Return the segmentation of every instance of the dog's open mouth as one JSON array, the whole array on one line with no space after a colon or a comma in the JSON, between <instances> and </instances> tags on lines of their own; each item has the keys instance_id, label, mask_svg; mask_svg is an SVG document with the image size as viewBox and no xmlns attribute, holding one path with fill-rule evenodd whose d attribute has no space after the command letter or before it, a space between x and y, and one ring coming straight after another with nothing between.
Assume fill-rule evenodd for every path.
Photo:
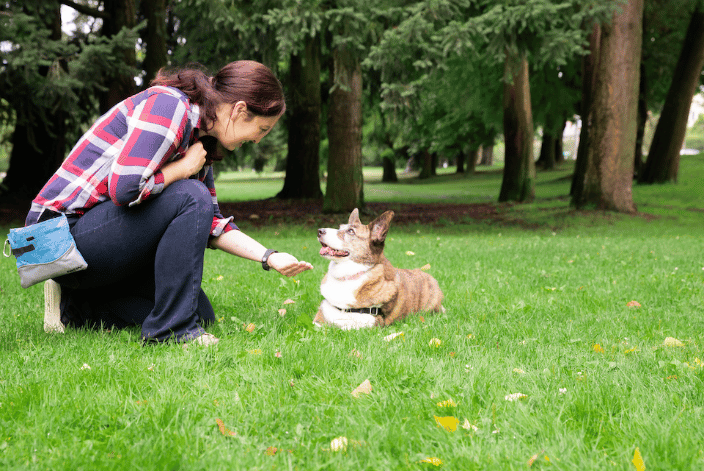
<instances>
[{"instance_id":1,"label":"dog's open mouth","mask_svg":"<svg viewBox=\"0 0 704 471\"><path fill-rule=\"evenodd\" d=\"M320 255L323 256L341 257L345 257L349 255L349 252L345 251L332 249L332 248L321 242L322 246L320 250Z\"/></svg>"}]
</instances>

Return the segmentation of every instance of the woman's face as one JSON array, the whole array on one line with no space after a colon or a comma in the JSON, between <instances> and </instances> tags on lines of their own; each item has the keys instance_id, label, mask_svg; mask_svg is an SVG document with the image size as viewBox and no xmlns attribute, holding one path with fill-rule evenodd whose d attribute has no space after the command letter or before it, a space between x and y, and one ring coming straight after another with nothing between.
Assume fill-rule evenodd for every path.
<instances>
[{"instance_id":1,"label":"woman's face","mask_svg":"<svg viewBox=\"0 0 704 471\"><path fill-rule=\"evenodd\" d=\"M243 107L239 105L244 103L239 101L229 114L229 118L219 133L218 139L223 146L230 151L240 147L246 142L251 142L258 143L262 138L266 136L278 121L280 116L265 117L261 116L256 116L246 110L246 105Z\"/></svg>"}]
</instances>

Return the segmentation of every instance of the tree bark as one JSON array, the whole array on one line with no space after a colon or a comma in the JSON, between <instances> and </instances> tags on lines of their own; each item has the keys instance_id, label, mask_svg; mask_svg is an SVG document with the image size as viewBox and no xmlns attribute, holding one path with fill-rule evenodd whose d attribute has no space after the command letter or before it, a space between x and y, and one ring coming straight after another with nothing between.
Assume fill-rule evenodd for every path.
<instances>
[{"instance_id":1,"label":"tree bark","mask_svg":"<svg viewBox=\"0 0 704 471\"><path fill-rule=\"evenodd\" d=\"M483 166L493 166L493 143L490 144L486 144L482 146L481 159L478 165Z\"/></svg>"},{"instance_id":2,"label":"tree bark","mask_svg":"<svg viewBox=\"0 0 704 471\"><path fill-rule=\"evenodd\" d=\"M698 3L691 18L667 96L653 138L645 165L639 179L639 183L651 184L655 183L676 182L678 174L680 151L684 141L688 117L692 99L700 80L701 72L704 65L704 11Z\"/></svg>"},{"instance_id":3,"label":"tree bark","mask_svg":"<svg viewBox=\"0 0 704 471\"><path fill-rule=\"evenodd\" d=\"M147 19L146 38L146 52L143 64L145 75L143 84L143 88L147 88L159 69L167 65L167 45L166 22L166 0L148 0L140 3L144 15Z\"/></svg>"},{"instance_id":4,"label":"tree bark","mask_svg":"<svg viewBox=\"0 0 704 471\"><path fill-rule=\"evenodd\" d=\"M422 159L421 162L421 168L418 179L427 179L433 175L433 157L431 153L426 149L422 151L419 154Z\"/></svg>"},{"instance_id":5,"label":"tree bark","mask_svg":"<svg viewBox=\"0 0 704 471\"><path fill-rule=\"evenodd\" d=\"M353 53L343 46L339 46L333 50L333 88L329 100L327 128L329 145L328 168L328 176L323 208L323 212L349 212L356 208L364 208L363 190L362 155L362 73L360 61Z\"/></svg>"},{"instance_id":6,"label":"tree bark","mask_svg":"<svg viewBox=\"0 0 704 471\"><path fill-rule=\"evenodd\" d=\"M465 173L465 169L466 155L463 150L464 149L460 149L458 154L456 158L456 165L457 167L456 172L457 174L461 174Z\"/></svg>"},{"instance_id":7,"label":"tree bark","mask_svg":"<svg viewBox=\"0 0 704 471\"><path fill-rule=\"evenodd\" d=\"M643 0L630 0L622 6L622 11L615 13L612 22L602 25L599 61L589 119L591 124L589 145L587 151L587 166L582 194L576 194L573 199L579 208L593 206L598 209L632 213L637 210L632 198L633 150L635 145L642 33Z\"/></svg>"},{"instance_id":8,"label":"tree bark","mask_svg":"<svg viewBox=\"0 0 704 471\"><path fill-rule=\"evenodd\" d=\"M588 152L590 145L591 132L592 124L590 120L590 115L600 55L601 41L601 26L594 22L589 38L589 54L583 57L582 62L582 91L580 117L582 122L580 133L574 172L570 190L570 194L572 197L572 206L576 205L575 195L582 195L584 190L584 184L587 166Z\"/></svg>"},{"instance_id":9,"label":"tree bark","mask_svg":"<svg viewBox=\"0 0 704 471\"><path fill-rule=\"evenodd\" d=\"M479 158L480 147L472 145L469 150L469 152L466 157L466 162L465 175L471 175L475 174L477 162Z\"/></svg>"},{"instance_id":10,"label":"tree bark","mask_svg":"<svg viewBox=\"0 0 704 471\"><path fill-rule=\"evenodd\" d=\"M533 128L529 81L528 63L525 54L516 54L507 50L506 54L504 82L503 123L505 143L505 164L501 189L499 197L499 202L513 201L524 202L531 201L535 194L535 167L533 155Z\"/></svg>"},{"instance_id":11,"label":"tree bark","mask_svg":"<svg viewBox=\"0 0 704 471\"><path fill-rule=\"evenodd\" d=\"M398 182L398 177L396 171L394 159L385 155L382 159L382 165L383 169L382 182Z\"/></svg>"},{"instance_id":12,"label":"tree bark","mask_svg":"<svg viewBox=\"0 0 704 471\"><path fill-rule=\"evenodd\" d=\"M321 109L320 78L321 70L319 37L308 38L305 48L297 55L292 55L290 63L289 105L290 113L288 120L288 150L286 162L286 171L283 188L276 196L282 199L318 199L323 197L320 182L320 159L319 155L320 141L320 123Z\"/></svg>"},{"instance_id":13,"label":"tree bark","mask_svg":"<svg viewBox=\"0 0 704 471\"><path fill-rule=\"evenodd\" d=\"M105 0L104 5L104 11L107 15L103 22L103 26L101 30L101 34L108 37L111 37L117 34L124 28L133 28L136 23L136 17L135 0ZM101 113L107 112L111 107L132 95L136 93L136 86L134 78L131 74L122 74L113 76L111 80L106 84L107 90L100 97L100 109ZM134 67L136 64L136 55L135 48L131 47L124 51L124 63Z\"/></svg>"}]
</instances>

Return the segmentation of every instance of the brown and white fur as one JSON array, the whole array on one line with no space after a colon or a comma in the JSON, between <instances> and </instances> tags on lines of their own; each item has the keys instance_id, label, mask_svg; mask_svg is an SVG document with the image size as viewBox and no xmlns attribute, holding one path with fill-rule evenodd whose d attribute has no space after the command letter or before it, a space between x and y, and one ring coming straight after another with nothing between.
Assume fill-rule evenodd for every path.
<instances>
[{"instance_id":1,"label":"brown and white fur","mask_svg":"<svg viewBox=\"0 0 704 471\"><path fill-rule=\"evenodd\" d=\"M394 215L393 211L386 211L368 225L363 225L359 218L359 211L354 209L347 224L341 225L339 229L325 228L318 229L318 239L322 246L319 254L330 261L328 271L321 282L321 293L324 298L314 319L316 325L331 324L346 330L377 326L386 326L405 317L410 313L426 311L445 311L442 306L443 294L434 278L419 269L397 269L384 257L383 250L390 223ZM376 315L360 312L349 312L345 309L377 308L381 311Z\"/></svg>"}]
</instances>

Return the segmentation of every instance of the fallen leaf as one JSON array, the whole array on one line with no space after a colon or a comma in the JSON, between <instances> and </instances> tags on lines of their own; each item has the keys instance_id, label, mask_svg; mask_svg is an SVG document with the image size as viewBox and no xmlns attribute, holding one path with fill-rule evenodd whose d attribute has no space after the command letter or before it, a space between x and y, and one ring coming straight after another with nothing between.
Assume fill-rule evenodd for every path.
<instances>
[{"instance_id":1,"label":"fallen leaf","mask_svg":"<svg viewBox=\"0 0 704 471\"><path fill-rule=\"evenodd\" d=\"M287 299L282 303L285 305L290 304L294 304L295 302L295 301L291 299Z\"/></svg>"},{"instance_id":2,"label":"fallen leaf","mask_svg":"<svg viewBox=\"0 0 704 471\"><path fill-rule=\"evenodd\" d=\"M354 389L351 393L354 397L359 397L361 393L362 394L370 394L372 390L372 386L368 378L365 381L361 383L358 387Z\"/></svg>"},{"instance_id":3,"label":"fallen leaf","mask_svg":"<svg viewBox=\"0 0 704 471\"><path fill-rule=\"evenodd\" d=\"M224 276L223 275L219 275L216 279L216 281L220 281L224 280Z\"/></svg>"},{"instance_id":4,"label":"fallen leaf","mask_svg":"<svg viewBox=\"0 0 704 471\"><path fill-rule=\"evenodd\" d=\"M520 400L527 398L527 395L522 393L514 393L505 396L505 400L512 402Z\"/></svg>"},{"instance_id":5,"label":"fallen leaf","mask_svg":"<svg viewBox=\"0 0 704 471\"><path fill-rule=\"evenodd\" d=\"M275 352L275 357L278 358L282 358L282 353L280 351L276 351L278 352Z\"/></svg>"},{"instance_id":6,"label":"fallen leaf","mask_svg":"<svg viewBox=\"0 0 704 471\"><path fill-rule=\"evenodd\" d=\"M256 325L254 323L250 323L243 326L246 331L250 333L251 333L256 329Z\"/></svg>"},{"instance_id":7,"label":"fallen leaf","mask_svg":"<svg viewBox=\"0 0 704 471\"><path fill-rule=\"evenodd\" d=\"M637 471L643 471L646 469L645 464L639 449L640 448L636 447L634 452L634 456L632 461Z\"/></svg>"},{"instance_id":8,"label":"fallen leaf","mask_svg":"<svg viewBox=\"0 0 704 471\"><path fill-rule=\"evenodd\" d=\"M398 333L393 333L388 335L383 338L383 340L389 342L396 338L400 336L403 337L405 333L401 332L396 332Z\"/></svg>"},{"instance_id":9,"label":"fallen leaf","mask_svg":"<svg viewBox=\"0 0 704 471\"><path fill-rule=\"evenodd\" d=\"M362 358L362 354L356 349L352 349L349 354L348 356L350 356L358 358Z\"/></svg>"},{"instance_id":10,"label":"fallen leaf","mask_svg":"<svg viewBox=\"0 0 704 471\"><path fill-rule=\"evenodd\" d=\"M639 349L636 347L632 347L634 348L629 349L624 352L626 354L632 353L637 351Z\"/></svg>"},{"instance_id":11,"label":"fallen leaf","mask_svg":"<svg viewBox=\"0 0 704 471\"><path fill-rule=\"evenodd\" d=\"M257 214L254 213L249 215L249 218L253 220L259 219L261 217Z\"/></svg>"},{"instance_id":12,"label":"fallen leaf","mask_svg":"<svg viewBox=\"0 0 704 471\"><path fill-rule=\"evenodd\" d=\"M438 467L442 466L443 464L442 460L436 457L428 457L420 461L420 463L428 463Z\"/></svg>"},{"instance_id":13,"label":"fallen leaf","mask_svg":"<svg viewBox=\"0 0 704 471\"><path fill-rule=\"evenodd\" d=\"M593 347L592 347L595 352L599 353L603 353L605 352L603 348L600 344L594 344Z\"/></svg>"},{"instance_id":14,"label":"fallen leaf","mask_svg":"<svg viewBox=\"0 0 704 471\"><path fill-rule=\"evenodd\" d=\"M237 434L236 433L230 430L225 426L223 421L221 419L217 418L216 417L216 422L218 426L220 433L225 436L234 436Z\"/></svg>"},{"instance_id":15,"label":"fallen leaf","mask_svg":"<svg viewBox=\"0 0 704 471\"><path fill-rule=\"evenodd\" d=\"M147 369L150 371L154 371L155 365L152 363Z\"/></svg>"},{"instance_id":16,"label":"fallen leaf","mask_svg":"<svg viewBox=\"0 0 704 471\"><path fill-rule=\"evenodd\" d=\"M342 436L340 437L334 438L331 442L330 446L332 451L343 451L347 449L348 444L348 440L346 437Z\"/></svg>"},{"instance_id":17,"label":"fallen leaf","mask_svg":"<svg viewBox=\"0 0 704 471\"><path fill-rule=\"evenodd\" d=\"M631 301L626 304L628 308L629 307L640 308L641 306L642 305L638 302L634 300L632 301Z\"/></svg>"},{"instance_id":18,"label":"fallen leaf","mask_svg":"<svg viewBox=\"0 0 704 471\"><path fill-rule=\"evenodd\" d=\"M471 430L475 432L477 432L479 428L469 422L469 420L465 418L465 420L463 424L462 423L462 428L467 430Z\"/></svg>"},{"instance_id":19,"label":"fallen leaf","mask_svg":"<svg viewBox=\"0 0 704 471\"><path fill-rule=\"evenodd\" d=\"M677 339L672 337L668 337L663 341L663 346L672 347L680 347L684 346L684 343Z\"/></svg>"},{"instance_id":20,"label":"fallen leaf","mask_svg":"<svg viewBox=\"0 0 704 471\"><path fill-rule=\"evenodd\" d=\"M519 368L514 368L513 371L514 373L521 374L525 374L525 371Z\"/></svg>"},{"instance_id":21,"label":"fallen leaf","mask_svg":"<svg viewBox=\"0 0 704 471\"><path fill-rule=\"evenodd\" d=\"M567 392L567 388L559 388L558 392L559 392L560 395L566 394Z\"/></svg>"},{"instance_id":22,"label":"fallen leaf","mask_svg":"<svg viewBox=\"0 0 704 471\"><path fill-rule=\"evenodd\" d=\"M426 264L420 268L421 270L426 271L431 269L431 265L430 264Z\"/></svg>"},{"instance_id":23,"label":"fallen leaf","mask_svg":"<svg viewBox=\"0 0 704 471\"><path fill-rule=\"evenodd\" d=\"M448 399L444 401L442 401L437 403L437 407L442 407L440 408L447 407L457 407L457 405L452 399Z\"/></svg>"},{"instance_id":24,"label":"fallen leaf","mask_svg":"<svg viewBox=\"0 0 704 471\"><path fill-rule=\"evenodd\" d=\"M542 450L532 456L531 456L527 463L528 467L531 467L538 458L540 454L544 453L544 450Z\"/></svg>"},{"instance_id":25,"label":"fallen leaf","mask_svg":"<svg viewBox=\"0 0 704 471\"><path fill-rule=\"evenodd\" d=\"M92 368L86 363L84 363L81 367L80 369L83 370L89 370Z\"/></svg>"},{"instance_id":26,"label":"fallen leaf","mask_svg":"<svg viewBox=\"0 0 704 471\"><path fill-rule=\"evenodd\" d=\"M252 355L260 355L262 354L262 350L260 349L252 349L250 350L246 350L247 352L248 353Z\"/></svg>"},{"instance_id":27,"label":"fallen leaf","mask_svg":"<svg viewBox=\"0 0 704 471\"><path fill-rule=\"evenodd\" d=\"M442 417L434 416L436 422L439 427L443 427L446 431L455 432L459 423L459 420L453 416Z\"/></svg>"},{"instance_id":28,"label":"fallen leaf","mask_svg":"<svg viewBox=\"0 0 704 471\"><path fill-rule=\"evenodd\" d=\"M406 254L408 256L414 256L415 254L415 253L411 251L407 251Z\"/></svg>"},{"instance_id":29,"label":"fallen leaf","mask_svg":"<svg viewBox=\"0 0 704 471\"><path fill-rule=\"evenodd\" d=\"M267 448L265 452L265 455L270 456L274 456L279 450L275 447L271 446Z\"/></svg>"},{"instance_id":30,"label":"fallen leaf","mask_svg":"<svg viewBox=\"0 0 704 471\"><path fill-rule=\"evenodd\" d=\"M286 315L287 311L285 308L282 308L278 309L278 314L282 317L284 317Z\"/></svg>"},{"instance_id":31,"label":"fallen leaf","mask_svg":"<svg viewBox=\"0 0 704 471\"><path fill-rule=\"evenodd\" d=\"M432 338L429 342L429 346L434 348L438 348L442 345L442 341L440 339L436 338Z\"/></svg>"}]
</instances>

